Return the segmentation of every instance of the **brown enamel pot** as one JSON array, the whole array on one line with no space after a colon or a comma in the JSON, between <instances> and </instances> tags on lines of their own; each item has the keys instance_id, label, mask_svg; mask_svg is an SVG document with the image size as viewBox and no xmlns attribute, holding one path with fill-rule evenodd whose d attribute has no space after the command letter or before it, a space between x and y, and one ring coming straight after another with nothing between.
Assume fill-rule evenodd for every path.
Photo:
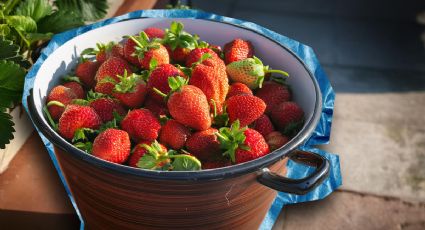
<instances>
[{"instance_id":1,"label":"brown enamel pot","mask_svg":"<svg viewBox=\"0 0 425 230\"><path fill-rule=\"evenodd\" d=\"M184 24L187 31L197 34L212 44L223 45L231 39L238 37L250 40L256 49L256 55L273 68L286 70L291 76L287 81L294 93L294 100L305 110L305 124L301 131L286 145L261 158L241 164L218 169L205 170L194 172L171 172L144 170L116 164L104 161L77 149L60 136L48 125L48 121L43 115L42 109L48 92L59 82L60 78L74 67L79 53L86 48L95 46L96 42L120 41L123 35L135 34L147 27L153 26L165 28L175 19L149 18L140 18L116 23L89 31L71 39L51 53L38 70L31 93L27 98L29 112L34 124L54 146L56 157L87 228L94 229L257 229L262 221L278 191L300 194L308 193L329 175L329 161L317 154L298 151L295 149L305 142L316 126L321 114L321 94L316 80L299 58L287 48L268 37L240 26L214 21L197 19L179 18ZM309 176L301 179L291 179L284 177L286 170L285 166L288 158L304 164L315 166L317 170Z\"/></svg>"}]
</instances>

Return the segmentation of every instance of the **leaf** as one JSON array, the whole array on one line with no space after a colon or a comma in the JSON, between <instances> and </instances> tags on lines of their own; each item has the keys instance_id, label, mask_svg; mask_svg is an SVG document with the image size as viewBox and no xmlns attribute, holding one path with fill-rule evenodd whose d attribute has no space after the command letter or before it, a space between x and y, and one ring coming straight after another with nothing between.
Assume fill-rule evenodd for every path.
<instances>
[{"instance_id":1,"label":"leaf","mask_svg":"<svg viewBox=\"0 0 425 230\"><path fill-rule=\"evenodd\" d=\"M0 24L0 36L6 36L10 34L10 29L9 25L5 24Z\"/></svg>"},{"instance_id":2,"label":"leaf","mask_svg":"<svg viewBox=\"0 0 425 230\"><path fill-rule=\"evenodd\" d=\"M11 141L13 138L13 132L15 132L14 127L13 129L14 124L12 120L12 116L5 111L0 111L0 131L1 129L0 136L0 149L4 149L6 144L10 143L10 139Z\"/></svg>"},{"instance_id":3,"label":"leaf","mask_svg":"<svg viewBox=\"0 0 425 230\"><path fill-rule=\"evenodd\" d=\"M19 6L16 8L15 12L17 15L28 16L32 18L35 22L37 22L44 17L51 14L52 10L52 6L50 4L48 0L26 0L21 2Z\"/></svg>"},{"instance_id":4,"label":"leaf","mask_svg":"<svg viewBox=\"0 0 425 230\"><path fill-rule=\"evenodd\" d=\"M26 60L19 54L20 48L18 45L14 44L13 43L12 41L4 39L4 37L0 37L0 60L7 60L15 62L20 65L24 68L28 68L30 67L30 63Z\"/></svg>"},{"instance_id":5,"label":"leaf","mask_svg":"<svg viewBox=\"0 0 425 230\"><path fill-rule=\"evenodd\" d=\"M59 10L61 11L57 11L52 14L45 17L38 22L38 32L43 33L49 33L47 32L55 33L59 33L75 27L78 27L84 25L84 21L81 17L81 16L76 13L72 11L66 10Z\"/></svg>"},{"instance_id":6,"label":"leaf","mask_svg":"<svg viewBox=\"0 0 425 230\"><path fill-rule=\"evenodd\" d=\"M80 14L84 20L90 21L94 21L102 18L106 15L108 7L108 5L107 0L56 0L55 3L61 12L62 10L71 11L72 11Z\"/></svg>"},{"instance_id":7,"label":"leaf","mask_svg":"<svg viewBox=\"0 0 425 230\"><path fill-rule=\"evenodd\" d=\"M6 19L7 24L19 31L28 32L36 32L37 30L37 26L36 22L30 17L28 16L12 15L14 16L9 16L5 17Z\"/></svg>"},{"instance_id":8,"label":"leaf","mask_svg":"<svg viewBox=\"0 0 425 230\"><path fill-rule=\"evenodd\" d=\"M175 158L172 164L173 170L174 171L193 171L200 170L201 168L201 163L196 157L189 155L183 154L179 154L181 155L174 155L173 158Z\"/></svg>"},{"instance_id":9,"label":"leaf","mask_svg":"<svg viewBox=\"0 0 425 230\"><path fill-rule=\"evenodd\" d=\"M26 36L27 39L31 44L40 41L45 41L50 40L50 39L53 35L53 33L27 33Z\"/></svg>"},{"instance_id":10,"label":"leaf","mask_svg":"<svg viewBox=\"0 0 425 230\"><path fill-rule=\"evenodd\" d=\"M24 78L26 73L25 69L24 69L14 62L5 60L1 60L0 63L0 107L12 107L15 103L19 101L21 97L24 83Z\"/></svg>"},{"instance_id":11,"label":"leaf","mask_svg":"<svg viewBox=\"0 0 425 230\"><path fill-rule=\"evenodd\" d=\"M157 160L152 156L148 154L146 154L142 156L137 164L138 167L144 169L155 169L157 165Z\"/></svg>"}]
</instances>

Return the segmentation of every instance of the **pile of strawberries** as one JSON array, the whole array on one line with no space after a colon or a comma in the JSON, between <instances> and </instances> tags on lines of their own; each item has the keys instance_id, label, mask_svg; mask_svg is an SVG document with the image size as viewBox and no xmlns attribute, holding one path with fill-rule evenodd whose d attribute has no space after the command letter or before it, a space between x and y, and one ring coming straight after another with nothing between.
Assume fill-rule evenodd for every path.
<instances>
[{"instance_id":1,"label":"pile of strawberries","mask_svg":"<svg viewBox=\"0 0 425 230\"><path fill-rule=\"evenodd\" d=\"M254 56L254 47L248 40L236 39L226 44L222 50L220 46L212 45L185 31L182 23L173 21L168 29L148 28L137 35L125 36L121 43L98 44L96 48L90 48L83 51L74 73L63 77L63 84L54 87L49 93L44 111L52 126L63 137L77 147L97 157L110 162L146 169L180 171L219 168L252 160L263 156L287 143L302 127L304 120L304 114L301 108L291 100L291 91L284 81L288 75L285 71L271 69Z\"/></svg>"}]
</instances>

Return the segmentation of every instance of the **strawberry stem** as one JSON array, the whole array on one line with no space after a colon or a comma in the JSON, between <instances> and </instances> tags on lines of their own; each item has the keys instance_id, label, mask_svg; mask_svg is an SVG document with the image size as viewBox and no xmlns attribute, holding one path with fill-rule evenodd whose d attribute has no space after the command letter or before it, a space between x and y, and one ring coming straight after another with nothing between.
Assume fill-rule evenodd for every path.
<instances>
[{"instance_id":1,"label":"strawberry stem","mask_svg":"<svg viewBox=\"0 0 425 230\"><path fill-rule=\"evenodd\" d=\"M58 101L50 101L47 103L47 107L54 106L52 105L58 106L63 108L66 106L64 104Z\"/></svg>"},{"instance_id":2,"label":"strawberry stem","mask_svg":"<svg viewBox=\"0 0 425 230\"><path fill-rule=\"evenodd\" d=\"M281 70L269 69L264 71L266 72L264 73L277 73L282 75L286 77L289 77L289 74L286 72Z\"/></svg>"},{"instance_id":3,"label":"strawberry stem","mask_svg":"<svg viewBox=\"0 0 425 230\"><path fill-rule=\"evenodd\" d=\"M162 97L165 98L167 97L167 94L164 93L158 89L154 87L153 89L155 93L156 93Z\"/></svg>"},{"instance_id":4,"label":"strawberry stem","mask_svg":"<svg viewBox=\"0 0 425 230\"><path fill-rule=\"evenodd\" d=\"M43 108L43 112L44 112L50 124L55 131L57 131L57 127L58 129L57 125L52 118L47 108L47 106L44 106Z\"/></svg>"}]
</instances>

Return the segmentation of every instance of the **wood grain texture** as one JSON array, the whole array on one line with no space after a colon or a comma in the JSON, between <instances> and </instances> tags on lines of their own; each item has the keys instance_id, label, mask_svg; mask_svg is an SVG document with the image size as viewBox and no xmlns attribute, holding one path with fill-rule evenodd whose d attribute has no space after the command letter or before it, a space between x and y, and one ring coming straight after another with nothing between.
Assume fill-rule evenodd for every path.
<instances>
[{"instance_id":1,"label":"wood grain texture","mask_svg":"<svg viewBox=\"0 0 425 230\"><path fill-rule=\"evenodd\" d=\"M223 229L257 229L264 217L276 195L275 191L259 184L256 180L256 172L233 178L210 181L174 181L152 180L132 175L126 175L89 164L74 157L70 154L56 148L55 152L78 206L89 229ZM286 160L282 160L270 167L272 171L286 173Z\"/></svg>"}]
</instances>

